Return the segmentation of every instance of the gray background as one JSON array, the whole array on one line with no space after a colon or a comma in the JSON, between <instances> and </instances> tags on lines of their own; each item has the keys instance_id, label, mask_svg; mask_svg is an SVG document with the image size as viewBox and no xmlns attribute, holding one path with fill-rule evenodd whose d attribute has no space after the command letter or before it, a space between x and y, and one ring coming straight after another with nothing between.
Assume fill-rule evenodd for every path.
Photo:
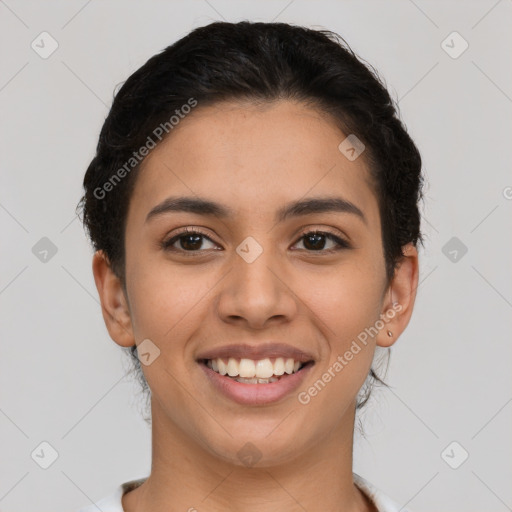
<instances>
[{"instance_id":1,"label":"gray background","mask_svg":"<svg viewBox=\"0 0 512 512\"><path fill-rule=\"evenodd\" d=\"M400 105L402 115L423 156L427 183L422 217L427 249L420 251L421 273L416 307L410 325L393 348L388 379L393 389L376 392L363 417L367 438L356 437L354 469L399 502L418 512L512 511L512 427L511 260L512 181L510 161L512 95L511 44L512 1L451 1L239 1L217 0L181 2L87 1L45 2L0 0L0 64L1 154L0 224L2 231L0 289L1 325L0 390L0 511L70 511L113 492L121 482L150 474L150 431L138 412L136 383L125 376L129 361L104 328L91 270L92 251L74 210L81 193L81 182L116 87L151 56L193 29L215 20L281 21L338 31L360 55L377 68ZM58 42L58 49L45 60L30 47L45 30ZM43 470L30 455L46 440L59 455L51 466ZM41 261L40 238L48 237L58 250ZM461 51L461 40L446 37L456 30L470 45L457 59L447 54ZM470 457L454 470L463 459L465 449Z\"/></svg>"}]
</instances>

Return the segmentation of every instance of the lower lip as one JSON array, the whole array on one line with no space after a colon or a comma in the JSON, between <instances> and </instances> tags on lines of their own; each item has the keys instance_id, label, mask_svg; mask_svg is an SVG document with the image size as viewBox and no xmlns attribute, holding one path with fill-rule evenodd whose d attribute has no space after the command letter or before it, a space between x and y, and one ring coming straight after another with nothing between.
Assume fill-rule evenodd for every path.
<instances>
[{"instance_id":1,"label":"lower lip","mask_svg":"<svg viewBox=\"0 0 512 512\"><path fill-rule=\"evenodd\" d=\"M214 387L227 397L236 402L243 405L261 405L275 402L290 394L299 387L304 380L314 364L309 364L294 374L286 374L277 381L272 383L264 384L251 384L241 383L229 377L221 375L211 369L203 363L199 364Z\"/></svg>"}]
</instances>

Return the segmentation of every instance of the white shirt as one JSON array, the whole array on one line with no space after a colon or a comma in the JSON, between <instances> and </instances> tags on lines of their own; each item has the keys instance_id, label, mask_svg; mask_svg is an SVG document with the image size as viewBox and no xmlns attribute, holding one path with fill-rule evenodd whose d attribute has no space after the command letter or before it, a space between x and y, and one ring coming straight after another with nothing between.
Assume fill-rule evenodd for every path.
<instances>
[{"instance_id":1,"label":"white shirt","mask_svg":"<svg viewBox=\"0 0 512 512\"><path fill-rule=\"evenodd\" d=\"M135 480L131 480L120 485L115 492L93 504L80 509L76 512L98 512L98 509L104 512L124 512L122 505L122 495L134 489L143 483L148 478L142 478ZM375 506L379 512L411 512L410 510L403 508L377 488L362 477L353 472L353 477L355 485L364 493Z\"/></svg>"}]
</instances>

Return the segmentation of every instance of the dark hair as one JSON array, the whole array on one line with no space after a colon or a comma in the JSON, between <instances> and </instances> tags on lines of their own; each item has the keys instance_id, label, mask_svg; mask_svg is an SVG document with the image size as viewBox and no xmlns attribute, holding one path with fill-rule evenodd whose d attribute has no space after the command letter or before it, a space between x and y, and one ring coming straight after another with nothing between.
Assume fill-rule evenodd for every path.
<instances>
[{"instance_id":1,"label":"dark hair","mask_svg":"<svg viewBox=\"0 0 512 512\"><path fill-rule=\"evenodd\" d=\"M422 195L421 157L417 148L399 118L398 105L392 100L377 71L359 58L339 34L324 30L315 30L283 23L242 22L237 23L217 22L198 28L151 58L128 78L117 93L101 131L95 155L86 172L83 183L85 192L77 208L83 210L83 221L95 249L104 251L112 268L125 287L125 252L124 239L128 206L141 162L139 151L151 141L155 145L173 131L172 117L181 118L186 105L206 106L225 100L245 101L261 103L284 99L302 102L324 113L335 121L345 135L354 134L366 147L363 156L369 170L371 184L378 199L382 228L382 239L388 285L403 254L402 247L409 243L422 243L418 205ZM149 392L134 346L129 350L144 389ZM372 390L367 378L358 408L366 403ZM368 377L371 381L386 385L372 369Z\"/></svg>"}]
</instances>

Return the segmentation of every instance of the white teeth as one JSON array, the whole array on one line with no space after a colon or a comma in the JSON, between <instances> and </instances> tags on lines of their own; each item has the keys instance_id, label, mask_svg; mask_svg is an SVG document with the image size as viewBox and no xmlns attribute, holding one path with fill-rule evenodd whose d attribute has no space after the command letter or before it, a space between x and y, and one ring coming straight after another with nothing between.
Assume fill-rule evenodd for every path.
<instances>
[{"instance_id":1,"label":"white teeth","mask_svg":"<svg viewBox=\"0 0 512 512\"><path fill-rule=\"evenodd\" d=\"M286 359L281 357L276 358L273 364L269 358L255 361L247 358L238 359L231 357L226 362L221 358L206 361L207 366L222 375L227 375L234 378L239 377L243 382L252 383L266 383L275 381L269 379L277 379L277 376L281 376L285 374L291 374L296 372L301 368L302 363L291 358Z\"/></svg>"},{"instance_id":2,"label":"white teeth","mask_svg":"<svg viewBox=\"0 0 512 512\"><path fill-rule=\"evenodd\" d=\"M226 375L227 373L227 366L222 359L218 358L216 360L218 368L218 373L220 373L222 375Z\"/></svg>"},{"instance_id":3,"label":"white teeth","mask_svg":"<svg viewBox=\"0 0 512 512\"><path fill-rule=\"evenodd\" d=\"M284 374L285 368L284 363L284 359L280 357L278 358L276 358L274 365L274 374L279 376Z\"/></svg>"},{"instance_id":4,"label":"white teeth","mask_svg":"<svg viewBox=\"0 0 512 512\"><path fill-rule=\"evenodd\" d=\"M266 378L270 378L274 373L273 365L272 364L269 358L257 361L256 366L256 377L264 379Z\"/></svg>"},{"instance_id":5,"label":"white teeth","mask_svg":"<svg viewBox=\"0 0 512 512\"><path fill-rule=\"evenodd\" d=\"M239 373L240 377L249 378L253 378L256 374L256 367L254 361L253 361L249 359L242 358L239 365Z\"/></svg>"},{"instance_id":6,"label":"white teeth","mask_svg":"<svg viewBox=\"0 0 512 512\"><path fill-rule=\"evenodd\" d=\"M258 379L256 378L245 378L239 377L235 379L238 382L250 384L256 384L258 383Z\"/></svg>"},{"instance_id":7,"label":"white teeth","mask_svg":"<svg viewBox=\"0 0 512 512\"><path fill-rule=\"evenodd\" d=\"M245 378L239 377L235 379L237 382L249 384L266 384L276 382L279 380L277 377L271 377L267 379L261 378Z\"/></svg>"},{"instance_id":8,"label":"white teeth","mask_svg":"<svg viewBox=\"0 0 512 512\"><path fill-rule=\"evenodd\" d=\"M239 366L237 361L233 358L229 358L227 368L227 373L230 377L234 377L239 375Z\"/></svg>"}]
</instances>

